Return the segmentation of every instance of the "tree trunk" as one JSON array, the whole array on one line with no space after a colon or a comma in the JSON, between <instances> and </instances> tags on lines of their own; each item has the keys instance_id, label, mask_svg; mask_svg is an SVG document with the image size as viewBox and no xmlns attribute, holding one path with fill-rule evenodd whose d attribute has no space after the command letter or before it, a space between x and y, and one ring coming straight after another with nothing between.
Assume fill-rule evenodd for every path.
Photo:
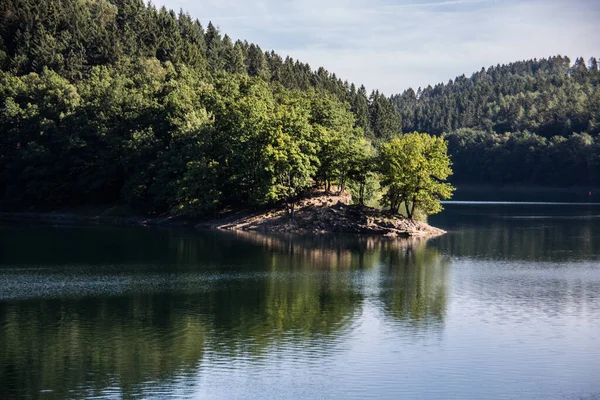
<instances>
[{"instance_id":1,"label":"tree trunk","mask_svg":"<svg viewBox=\"0 0 600 400\"><path fill-rule=\"evenodd\" d=\"M340 185L338 189L339 189L339 194L341 195L345 189L345 178L342 178L340 181Z\"/></svg>"},{"instance_id":2,"label":"tree trunk","mask_svg":"<svg viewBox=\"0 0 600 400\"><path fill-rule=\"evenodd\" d=\"M361 182L359 188L359 204L363 206L364 206L364 200L365 184Z\"/></svg>"}]
</instances>

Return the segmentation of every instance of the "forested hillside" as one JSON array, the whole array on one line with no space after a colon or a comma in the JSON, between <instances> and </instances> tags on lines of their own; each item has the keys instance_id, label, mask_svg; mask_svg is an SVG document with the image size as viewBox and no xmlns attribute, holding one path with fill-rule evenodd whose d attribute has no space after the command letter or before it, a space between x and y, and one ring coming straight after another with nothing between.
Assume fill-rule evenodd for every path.
<instances>
[{"instance_id":1,"label":"forested hillside","mask_svg":"<svg viewBox=\"0 0 600 400\"><path fill-rule=\"evenodd\" d=\"M138 212L204 215L227 206L259 205L292 200L313 184L349 186L362 201L377 189L381 146L399 134L420 131L446 137L453 158L455 182L518 183L556 185L589 184L600 185L599 162L600 75L595 59L587 67L581 58L571 67L569 59L561 57L494 67L449 83L390 97L341 80L336 75L239 39L234 41L209 22L205 27L187 14L147 5L141 0L5 0L0 3L0 206L6 210L71 208L86 205L126 204Z\"/></svg>"},{"instance_id":2,"label":"forested hillside","mask_svg":"<svg viewBox=\"0 0 600 400\"><path fill-rule=\"evenodd\" d=\"M280 83L284 88L305 91L313 89L329 92L336 100L348 102L356 119L356 125L364 129L369 137L388 138L400 129L400 120L389 99L377 91L368 94L364 86L358 87L340 79L321 67L314 71L308 64L261 49L258 45L239 40L234 41L226 34L222 35L211 22L204 28L201 23L182 11L176 13L163 7L157 10L152 4L146 5L142 0L5 0L0 6L0 67L16 75L23 75L33 72L42 73L45 67L72 82L86 79L95 66L118 66L133 60L154 58L163 63L184 64L205 80L228 73L256 77L270 83Z\"/></svg>"},{"instance_id":3,"label":"forested hillside","mask_svg":"<svg viewBox=\"0 0 600 400\"><path fill-rule=\"evenodd\" d=\"M52 209L91 204L125 203L140 211L203 214L227 205L251 205L291 199L314 182L345 186L351 177L364 184L371 172L362 165L375 154L371 140L389 138L400 131L400 119L389 99L375 91L368 96L364 87L356 88L321 68L314 72L309 65L262 50L258 45L233 40L209 23L206 28L188 15L144 4L141 0L4 0L0 5L0 190L3 209Z\"/></svg>"},{"instance_id":4,"label":"forested hillside","mask_svg":"<svg viewBox=\"0 0 600 400\"><path fill-rule=\"evenodd\" d=\"M566 57L557 56L546 59L524 61L483 69L467 79L464 75L446 83L416 91L410 89L391 98L401 115L403 131L416 130L445 136L449 141L449 148L454 160L455 182L536 184L561 186L578 185L600 185L600 74L596 57L587 62L581 57L573 63Z\"/></svg>"}]
</instances>

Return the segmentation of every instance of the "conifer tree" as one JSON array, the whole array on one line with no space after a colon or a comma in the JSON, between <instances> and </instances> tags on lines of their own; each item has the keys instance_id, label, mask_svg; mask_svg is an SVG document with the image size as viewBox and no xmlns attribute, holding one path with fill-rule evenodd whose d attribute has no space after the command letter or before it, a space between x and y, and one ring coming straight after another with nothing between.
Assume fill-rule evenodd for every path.
<instances>
[{"instance_id":1,"label":"conifer tree","mask_svg":"<svg viewBox=\"0 0 600 400\"><path fill-rule=\"evenodd\" d=\"M223 70L225 66L225 61L222 55L223 48L222 39L220 34L217 28L210 21L206 30L205 36L205 40L207 49L207 58L208 70L213 73Z\"/></svg>"}]
</instances>

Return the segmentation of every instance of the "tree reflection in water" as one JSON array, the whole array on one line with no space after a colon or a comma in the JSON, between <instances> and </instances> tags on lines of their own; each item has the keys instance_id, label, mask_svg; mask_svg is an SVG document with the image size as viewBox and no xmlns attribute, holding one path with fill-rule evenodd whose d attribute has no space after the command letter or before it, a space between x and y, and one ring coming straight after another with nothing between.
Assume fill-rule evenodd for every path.
<instances>
[{"instance_id":1,"label":"tree reflection in water","mask_svg":"<svg viewBox=\"0 0 600 400\"><path fill-rule=\"evenodd\" d=\"M63 284L66 289L0 302L0 368L0 398L38 398L41 390L51 390L43 398L86 397L105 394L110 387L125 397L140 394L154 383L174 382L182 376L196 373L201 365L213 362L234 362L241 359L259 364L266 363L282 349L291 348L324 358L339 345L345 335L350 335L367 301L376 300L386 316L394 320L408 322L413 329L425 329L433 323L442 324L446 305L447 260L424 242L357 236L281 237L244 233L182 233L174 231L160 231L147 243L148 231L141 231L139 237L130 231L118 244L122 260L118 268L104 261L105 255L100 255L88 265L81 265L82 249L93 246L84 235L70 237L80 245L74 265L67 254L59 255L60 265L49 264L38 270L4 268L11 286L34 281L43 286ZM132 282L119 286L119 292L101 290L121 282ZM104 239L96 233L92 236L94 241ZM76 283L68 278L78 273ZM105 240L116 244L114 237Z\"/></svg>"}]
</instances>

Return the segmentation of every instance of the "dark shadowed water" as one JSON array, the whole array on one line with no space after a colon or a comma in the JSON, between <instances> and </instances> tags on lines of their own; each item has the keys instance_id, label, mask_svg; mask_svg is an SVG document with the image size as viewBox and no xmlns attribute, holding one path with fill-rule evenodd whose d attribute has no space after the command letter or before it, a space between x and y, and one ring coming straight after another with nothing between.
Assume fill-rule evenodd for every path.
<instances>
[{"instance_id":1,"label":"dark shadowed water","mask_svg":"<svg viewBox=\"0 0 600 400\"><path fill-rule=\"evenodd\" d=\"M448 204L444 212L429 222L450 231L447 235L424 243L349 236L294 238L258 235L161 229L0 225L0 399L167 398L244 399L248 398L529 399L600 399L600 205Z\"/></svg>"}]
</instances>

